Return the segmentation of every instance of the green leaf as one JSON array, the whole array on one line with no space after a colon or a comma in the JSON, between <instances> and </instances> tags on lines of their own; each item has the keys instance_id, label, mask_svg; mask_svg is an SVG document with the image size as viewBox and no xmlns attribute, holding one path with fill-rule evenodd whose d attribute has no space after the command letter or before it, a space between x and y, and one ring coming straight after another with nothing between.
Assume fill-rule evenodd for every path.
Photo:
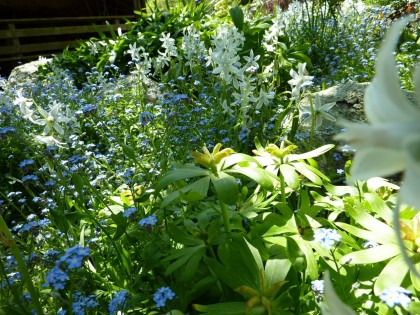
<instances>
[{"instance_id":1,"label":"green leaf","mask_svg":"<svg viewBox=\"0 0 420 315\"><path fill-rule=\"evenodd\" d=\"M372 232L372 231L362 229L349 224L340 222L336 222L335 224L342 229L359 238L371 241L373 241L380 244L395 243L396 243L395 234L396 233L388 233L388 231L383 233Z\"/></svg>"},{"instance_id":2,"label":"green leaf","mask_svg":"<svg viewBox=\"0 0 420 315\"><path fill-rule=\"evenodd\" d=\"M345 211L359 224L363 227L371 231L379 234L394 235L394 231L391 227L384 223L378 220L365 211L367 210L359 203L356 203L353 205L345 203L344 207Z\"/></svg>"},{"instance_id":3,"label":"green leaf","mask_svg":"<svg viewBox=\"0 0 420 315\"><path fill-rule=\"evenodd\" d=\"M377 194L371 193L365 193L364 196L365 198L369 203L373 212L379 215L384 221L390 223L391 221L392 223L393 213L382 198L380 198Z\"/></svg>"},{"instance_id":4,"label":"green leaf","mask_svg":"<svg viewBox=\"0 0 420 315\"><path fill-rule=\"evenodd\" d=\"M229 302L227 303L221 303L209 305L202 305L194 304L193 306L196 310L204 313L210 315L243 315L245 314L246 304L245 302Z\"/></svg>"},{"instance_id":5,"label":"green leaf","mask_svg":"<svg viewBox=\"0 0 420 315\"><path fill-rule=\"evenodd\" d=\"M277 181L277 180L276 176L269 172L261 168L255 167L249 166L251 167L239 167L232 169L226 170L226 172L231 173L238 173L246 176L253 180L258 184L262 186L263 188L268 190L271 191L274 189L274 183L272 182Z\"/></svg>"},{"instance_id":6,"label":"green leaf","mask_svg":"<svg viewBox=\"0 0 420 315\"><path fill-rule=\"evenodd\" d=\"M288 161L293 161L307 159L316 157L321 155L327 152L333 148L334 148L335 145L331 144L329 144L320 147L314 150L301 154L289 154L287 157Z\"/></svg>"},{"instance_id":7,"label":"green leaf","mask_svg":"<svg viewBox=\"0 0 420 315\"><path fill-rule=\"evenodd\" d=\"M209 184L210 176L207 176L194 182L176 191L165 197L161 205L161 208L164 208L175 201L180 197L183 196L187 199L191 196L191 199L196 199L195 201L199 200L203 198L207 195L207 192ZM202 197L199 199L200 195Z\"/></svg>"},{"instance_id":8,"label":"green leaf","mask_svg":"<svg viewBox=\"0 0 420 315\"><path fill-rule=\"evenodd\" d=\"M298 174L296 172L295 168L287 164L281 164L279 169L287 185L295 191L298 190L299 186L300 186L300 182Z\"/></svg>"},{"instance_id":9,"label":"green leaf","mask_svg":"<svg viewBox=\"0 0 420 315\"><path fill-rule=\"evenodd\" d=\"M155 188L157 192L158 191L159 191L166 187L170 184L183 179L196 177L203 176L207 176L211 174L212 173L208 170L204 169L191 165L185 165L175 169L164 175L162 179L158 183Z\"/></svg>"},{"instance_id":10,"label":"green leaf","mask_svg":"<svg viewBox=\"0 0 420 315\"><path fill-rule=\"evenodd\" d=\"M266 285L270 286L281 281L285 280L286 277L290 269L292 262L288 259L269 259L266 263L265 267L265 271Z\"/></svg>"},{"instance_id":11,"label":"green leaf","mask_svg":"<svg viewBox=\"0 0 420 315\"><path fill-rule=\"evenodd\" d=\"M324 275L324 291L325 303L328 309L322 308L322 315L356 315L358 314L347 305L340 300L335 291L327 271Z\"/></svg>"},{"instance_id":12,"label":"green leaf","mask_svg":"<svg viewBox=\"0 0 420 315\"><path fill-rule=\"evenodd\" d=\"M215 188L218 198L223 202L230 205L234 205L237 200L239 192L238 185L234 177L222 172L219 172L219 177L212 175L210 177L213 184Z\"/></svg>"},{"instance_id":13,"label":"green leaf","mask_svg":"<svg viewBox=\"0 0 420 315\"><path fill-rule=\"evenodd\" d=\"M311 166L303 162L293 162L291 165L300 173L310 180L312 182L320 186L322 185L322 181L319 175L320 172Z\"/></svg>"},{"instance_id":14,"label":"green leaf","mask_svg":"<svg viewBox=\"0 0 420 315\"><path fill-rule=\"evenodd\" d=\"M199 245L192 247L188 247L176 250L173 254L165 258L164 260L175 260L167 269L165 272L166 277L167 276L171 274L178 269L184 265L191 259L192 259L194 255L199 255L200 259L203 255L205 251L206 247L205 245Z\"/></svg>"},{"instance_id":15,"label":"green leaf","mask_svg":"<svg viewBox=\"0 0 420 315\"><path fill-rule=\"evenodd\" d=\"M120 144L122 148L124 153L128 158L132 160L136 160L135 151L133 147L129 145L122 143Z\"/></svg>"},{"instance_id":16,"label":"green leaf","mask_svg":"<svg viewBox=\"0 0 420 315\"><path fill-rule=\"evenodd\" d=\"M400 254L400 250L397 244L386 244L355 252L346 255L341 258L341 263L360 264L367 264L380 262L396 256Z\"/></svg>"},{"instance_id":17,"label":"green leaf","mask_svg":"<svg viewBox=\"0 0 420 315\"><path fill-rule=\"evenodd\" d=\"M402 282L407 274L408 270L409 270L408 266L401 255L395 257L387 264L378 277L375 283L374 288L374 294L378 295L385 289L391 287L399 286Z\"/></svg>"},{"instance_id":18,"label":"green leaf","mask_svg":"<svg viewBox=\"0 0 420 315\"><path fill-rule=\"evenodd\" d=\"M72 181L75 187L75 189L79 195L79 197L81 197L83 196L82 192L84 185L84 181L82 176L76 173L73 173L72 176Z\"/></svg>"},{"instance_id":19,"label":"green leaf","mask_svg":"<svg viewBox=\"0 0 420 315\"><path fill-rule=\"evenodd\" d=\"M223 159L223 163L221 163L222 167L221 168L225 170L225 169L230 167L236 164L245 162L254 163L258 166L260 166L260 165L259 161L255 158L249 155L241 153L235 153L228 156Z\"/></svg>"},{"instance_id":20,"label":"green leaf","mask_svg":"<svg viewBox=\"0 0 420 315\"><path fill-rule=\"evenodd\" d=\"M191 246L200 245L204 244L204 241L192 236L179 228L176 225L172 223L168 223L168 226L167 231L172 240L180 244L186 245L187 246Z\"/></svg>"},{"instance_id":21,"label":"green leaf","mask_svg":"<svg viewBox=\"0 0 420 315\"><path fill-rule=\"evenodd\" d=\"M244 22L244 15L242 9L237 6L230 8L229 12L232 18L232 20L234 24L239 31L241 31L243 30Z\"/></svg>"}]
</instances>

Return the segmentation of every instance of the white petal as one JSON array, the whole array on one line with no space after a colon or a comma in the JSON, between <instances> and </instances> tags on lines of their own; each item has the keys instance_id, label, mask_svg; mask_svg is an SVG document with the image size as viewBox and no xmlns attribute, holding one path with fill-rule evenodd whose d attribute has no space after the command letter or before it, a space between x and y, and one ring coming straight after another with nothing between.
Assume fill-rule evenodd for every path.
<instances>
[{"instance_id":1,"label":"white petal","mask_svg":"<svg viewBox=\"0 0 420 315\"><path fill-rule=\"evenodd\" d=\"M399 151L396 151L383 148L367 148L357 152L352 164L351 173L353 179L365 180L375 176L383 177L392 175L403 170L406 164L406 160L404 154Z\"/></svg>"},{"instance_id":2,"label":"white petal","mask_svg":"<svg viewBox=\"0 0 420 315\"><path fill-rule=\"evenodd\" d=\"M332 115L326 112L321 112L321 116L324 116L322 117L330 121L335 122L336 120L336 118Z\"/></svg>"},{"instance_id":3,"label":"white petal","mask_svg":"<svg viewBox=\"0 0 420 315\"><path fill-rule=\"evenodd\" d=\"M410 18L405 17L394 23L387 35L385 40L380 49L377 57L376 70L376 75L370 86L366 89L364 102L365 106L365 111L368 119L373 123L399 121L402 122L418 120L420 116L420 111L416 110L407 100L401 90L398 77L398 72L393 54L401 32L405 25L409 22Z\"/></svg>"},{"instance_id":4,"label":"white petal","mask_svg":"<svg viewBox=\"0 0 420 315\"><path fill-rule=\"evenodd\" d=\"M358 123L339 122L339 124L347 128L345 132L334 137L337 140L342 140L347 142L356 150L375 147L388 149L402 152L403 148L404 140L411 137L411 136L420 134L420 125L418 122L412 123L393 123L373 125Z\"/></svg>"},{"instance_id":5,"label":"white petal","mask_svg":"<svg viewBox=\"0 0 420 315\"><path fill-rule=\"evenodd\" d=\"M404 180L400 192L400 196L402 201L420 210L420 139L414 139L416 140L407 142L406 154L407 164L406 170L404 176Z\"/></svg>"}]
</instances>

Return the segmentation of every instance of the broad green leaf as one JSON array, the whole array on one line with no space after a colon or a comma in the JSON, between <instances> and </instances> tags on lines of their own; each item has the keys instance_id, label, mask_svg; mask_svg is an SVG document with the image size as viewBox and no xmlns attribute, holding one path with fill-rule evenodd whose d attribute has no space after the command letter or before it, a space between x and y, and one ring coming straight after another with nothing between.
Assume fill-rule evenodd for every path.
<instances>
[{"instance_id":1,"label":"broad green leaf","mask_svg":"<svg viewBox=\"0 0 420 315\"><path fill-rule=\"evenodd\" d=\"M296 172L295 168L287 164L281 164L279 168L280 172L283 177L286 184L295 191L299 189L300 184L300 180L298 175Z\"/></svg>"},{"instance_id":2,"label":"broad green leaf","mask_svg":"<svg viewBox=\"0 0 420 315\"><path fill-rule=\"evenodd\" d=\"M320 186L322 185L322 181L320 177L316 173L317 170L311 166L303 162L293 162L291 165L300 173L310 180L312 182Z\"/></svg>"},{"instance_id":3,"label":"broad green leaf","mask_svg":"<svg viewBox=\"0 0 420 315\"><path fill-rule=\"evenodd\" d=\"M183 179L196 177L203 176L207 176L211 174L212 173L208 170L197 167L193 165L185 165L175 169L164 175L162 179L157 184L155 188L157 192L158 191L159 191L166 187L170 184Z\"/></svg>"},{"instance_id":4,"label":"broad green leaf","mask_svg":"<svg viewBox=\"0 0 420 315\"><path fill-rule=\"evenodd\" d=\"M128 158L132 160L136 160L135 151L133 147L129 145L122 143L120 144L122 148L124 153Z\"/></svg>"},{"instance_id":5,"label":"broad green leaf","mask_svg":"<svg viewBox=\"0 0 420 315\"><path fill-rule=\"evenodd\" d=\"M396 256L400 254L400 250L397 244L386 244L355 252L346 255L341 258L341 263L358 264L367 264L380 262Z\"/></svg>"},{"instance_id":6,"label":"broad green leaf","mask_svg":"<svg viewBox=\"0 0 420 315\"><path fill-rule=\"evenodd\" d=\"M256 166L260 166L260 164L256 158L246 154L240 153L235 153L230 155L223 159L224 160L220 163L221 165L221 169L225 169L242 162L256 163Z\"/></svg>"},{"instance_id":7,"label":"broad green leaf","mask_svg":"<svg viewBox=\"0 0 420 315\"><path fill-rule=\"evenodd\" d=\"M307 159L316 157L321 155L327 152L333 148L334 148L335 145L331 144L329 144L320 147L314 150L301 154L291 154L287 155L287 160L289 161L293 161Z\"/></svg>"},{"instance_id":8,"label":"broad green leaf","mask_svg":"<svg viewBox=\"0 0 420 315\"><path fill-rule=\"evenodd\" d=\"M396 287L400 285L404 279L409 269L408 266L401 255L398 255L391 260L385 267L380 274L377 279L374 286L374 292L377 296L385 289L391 287Z\"/></svg>"},{"instance_id":9,"label":"broad green leaf","mask_svg":"<svg viewBox=\"0 0 420 315\"><path fill-rule=\"evenodd\" d=\"M221 303L209 305L202 305L194 304L193 306L195 310L202 312L209 315L243 315L245 314L246 304L245 302L229 302L227 303Z\"/></svg>"},{"instance_id":10,"label":"broad green leaf","mask_svg":"<svg viewBox=\"0 0 420 315\"><path fill-rule=\"evenodd\" d=\"M270 259L266 262L265 267L265 272L266 286L270 286L281 281L284 281L290 269L291 265L291 263L289 259Z\"/></svg>"},{"instance_id":11,"label":"broad green leaf","mask_svg":"<svg viewBox=\"0 0 420 315\"><path fill-rule=\"evenodd\" d=\"M355 202L354 206L349 204L345 204L345 209L346 213L350 215L355 221L363 227L371 231L376 233L380 233L388 235L395 232L391 227L375 218L369 214L361 204Z\"/></svg>"},{"instance_id":12,"label":"broad green leaf","mask_svg":"<svg viewBox=\"0 0 420 315\"><path fill-rule=\"evenodd\" d=\"M169 222L168 226L167 231L172 240L180 244L186 245L187 246L191 246L200 245L204 244L204 241L197 238L187 233L179 228L174 224Z\"/></svg>"},{"instance_id":13,"label":"broad green leaf","mask_svg":"<svg viewBox=\"0 0 420 315\"><path fill-rule=\"evenodd\" d=\"M309 243L298 236L299 237L294 237L294 239L304 254L306 259L306 269L305 271L309 277L313 280L317 279L319 274L318 269L317 259L316 259L312 248Z\"/></svg>"},{"instance_id":14,"label":"broad green leaf","mask_svg":"<svg viewBox=\"0 0 420 315\"><path fill-rule=\"evenodd\" d=\"M271 173L261 168L254 167L250 166L251 167L239 167L227 170L225 171L228 173L238 173L246 176L253 180L260 185L265 189L272 191L274 188L274 181L277 181L277 178Z\"/></svg>"},{"instance_id":15,"label":"broad green leaf","mask_svg":"<svg viewBox=\"0 0 420 315\"><path fill-rule=\"evenodd\" d=\"M357 313L344 303L341 300L336 293L333 286L328 273L327 271L324 275L324 301L328 308L322 308L322 315L357 315Z\"/></svg>"},{"instance_id":16,"label":"broad green leaf","mask_svg":"<svg viewBox=\"0 0 420 315\"><path fill-rule=\"evenodd\" d=\"M201 258L205 252L206 246L204 245L199 245L192 247L188 247L176 250L174 253L164 259L165 260L175 260L167 269L165 272L166 276L171 274L182 266L186 264L189 260L193 258L194 255L199 255L201 260Z\"/></svg>"},{"instance_id":17,"label":"broad green leaf","mask_svg":"<svg viewBox=\"0 0 420 315\"><path fill-rule=\"evenodd\" d=\"M219 172L219 177L212 175L210 176L212 183L214 186L218 197L220 201L230 205L234 205L237 200L239 192L238 185L235 178L223 172Z\"/></svg>"},{"instance_id":18,"label":"broad green leaf","mask_svg":"<svg viewBox=\"0 0 420 315\"><path fill-rule=\"evenodd\" d=\"M188 196L187 193L192 192L196 192L198 193L194 196L197 198L201 195L203 199L207 194L207 190L204 194L204 190L207 188L208 189L209 184L210 176L206 176L206 177L200 179L194 182L189 184L174 192L165 197L161 205L161 209L166 207L170 204L174 202L179 198L181 197L181 194Z\"/></svg>"},{"instance_id":19,"label":"broad green leaf","mask_svg":"<svg viewBox=\"0 0 420 315\"><path fill-rule=\"evenodd\" d=\"M72 176L72 181L74 185L75 189L79 195L79 197L81 197L83 196L82 192L84 185L84 181L82 176L76 173L73 173Z\"/></svg>"},{"instance_id":20,"label":"broad green leaf","mask_svg":"<svg viewBox=\"0 0 420 315\"><path fill-rule=\"evenodd\" d=\"M369 203L373 212L379 215L384 221L388 223L392 222L393 214L393 213L384 200L380 198L377 194L371 193L366 193L365 192L364 197Z\"/></svg>"},{"instance_id":21,"label":"broad green leaf","mask_svg":"<svg viewBox=\"0 0 420 315\"><path fill-rule=\"evenodd\" d=\"M244 22L244 15L242 9L237 6L230 8L229 12L232 18L232 20L234 24L239 31L241 31L243 30Z\"/></svg>"},{"instance_id":22,"label":"broad green leaf","mask_svg":"<svg viewBox=\"0 0 420 315\"><path fill-rule=\"evenodd\" d=\"M335 224L342 229L359 238L371 241L373 241L380 244L395 243L396 243L395 234L396 233L385 231L387 232L382 233L378 233L367 230L362 229L349 224L340 222L336 222Z\"/></svg>"},{"instance_id":23,"label":"broad green leaf","mask_svg":"<svg viewBox=\"0 0 420 315\"><path fill-rule=\"evenodd\" d=\"M244 259L249 267L252 268L254 267L254 264L251 263L251 259L252 260L254 261L257 268L257 272L258 272L264 269L263 263L259 252L254 246L252 246L245 238L243 239L245 243L246 244L250 254L252 255L252 258L247 254L246 254L241 255L246 259ZM241 246L238 248L246 250L245 249L245 248ZM241 252L244 253L244 251Z\"/></svg>"},{"instance_id":24,"label":"broad green leaf","mask_svg":"<svg viewBox=\"0 0 420 315\"><path fill-rule=\"evenodd\" d=\"M186 282L187 284L193 277L193 276L197 274L197 270L200 262L205 254L206 250L206 245L205 247L204 245L198 248L197 249L187 263L186 263L184 271L182 273L182 281Z\"/></svg>"},{"instance_id":25,"label":"broad green leaf","mask_svg":"<svg viewBox=\"0 0 420 315\"><path fill-rule=\"evenodd\" d=\"M187 186L185 186L190 188L185 195L182 189L180 190L180 194L183 199L189 201L197 201L202 199L207 196L209 185L210 180L210 176L206 176L194 182Z\"/></svg>"}]
</instances>

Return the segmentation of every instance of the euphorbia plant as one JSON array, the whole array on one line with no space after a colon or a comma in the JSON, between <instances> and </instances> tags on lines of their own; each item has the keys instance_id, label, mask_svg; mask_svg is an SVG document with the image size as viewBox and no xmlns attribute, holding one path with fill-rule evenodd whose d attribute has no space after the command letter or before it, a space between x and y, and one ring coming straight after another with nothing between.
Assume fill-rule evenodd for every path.
<instances>
[{"instance_id":1,"label":"euphorbia plant","mask_svg":"<svg viewBox=\"0 0 420 315\"><path fill-rule=\"evenodd\" d=\"M195 158L195 162L205 168L189 164L178 166L163 177L156 187L156 191L159 192L165 187L171 184L178 182L181 187L165 197L161 205L163 208L180 198L190 201L197 201L204 198L208 195L209 186L211 182L219 201L223 217L226 232L230 232L229 217L227 205L234 205L237 200L239 192L238 183L235 176L244 175L251 179L264 188L272 190L277 179L275 175L263 169L260 163L254 158L246 154L234 153L233 149L227 148L220 151L222 145L218 142L211 153L205 146L202 152L193 152L192 154ZM179 181L198 177L200 178L189 184Z\"/></svg>"}]
</instances>

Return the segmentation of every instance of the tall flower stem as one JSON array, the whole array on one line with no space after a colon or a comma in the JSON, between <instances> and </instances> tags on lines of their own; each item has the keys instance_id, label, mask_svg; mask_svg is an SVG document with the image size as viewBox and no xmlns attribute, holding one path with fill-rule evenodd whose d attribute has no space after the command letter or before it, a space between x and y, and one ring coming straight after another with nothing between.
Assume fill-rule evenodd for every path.
<instances>
[{"instance_id":1,"label":"tall flower stem","mask_svg":"<svg viewBox=\"0 0 420 315\"><path fill-rule=\"evenodd\" d=\"M11 252L17 262L19 270L21 273L24 281L30 294L33 303L37 314L41 315L43 314L41 305L39 299L39 295L33 284L32 280L30 276L26 265L22 257L18 246L13 238L13 236L8 227L1 214L0 215L0 241L2 241L5 246L10 247Z\"/></svg>"}]
</instances>

